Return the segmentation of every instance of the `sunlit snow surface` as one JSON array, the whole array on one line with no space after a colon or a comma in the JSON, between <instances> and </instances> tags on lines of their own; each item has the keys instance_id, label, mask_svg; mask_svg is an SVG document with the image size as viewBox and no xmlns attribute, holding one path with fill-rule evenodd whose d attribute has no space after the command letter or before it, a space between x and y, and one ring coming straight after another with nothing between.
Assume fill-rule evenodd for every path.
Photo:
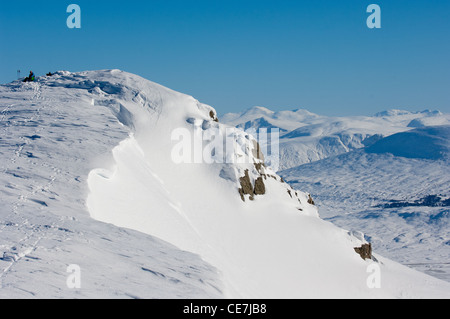
<instances>
[{"instance_id":1,"label":"sunlit snow surface","mask_svg":"<svg viewBox=\"0 0 450 319\"><path fill-rule=\"evenodd\" d=\"M173 129L183 127L194 132L214 124L210 116L211 108L186 95L180 94L134 75L117 70L78 73L58 72L55 76L24 84L16 82L0 87L1 155L0 293L0 297L72 297L191 298L204 297L285 298L312 297L397 298L449 298L450 284L396 263L375 254L377 261L362 260L353 249L365 242L357 233L341 229L317 216L316 207L306 203L307 194L299 191L300 203L288 194L289 186L276 177L266 180L266 194L243 202L238 193L238 182L222 174L225 165L239 177L244 169L251 169L252 164L175 164L170 157L174 142L169 138ZM71 291L66 285L69 264L79 264L82 272L82 288ZM372 289L367 285L368 267L374 263L381 268L381 288ZM236 140L246 138L244 133L235 132ZM248 151L238 142L235 146L242 152Z\"/></svg>"},{"instance_id":2,"label":"sunlit snow surface","mask_svg":"<svg viewBox=\"0 0 450 319\"><path fill-rule=\"evenodd\" d=\"M61 73L54 77L30 84L14 83L0 87L0 156L1 160L0 223L0 298L187 298L216 298L222 296L220 282L217 271L197 256L190 254L148 235L98 222L90 218L85 205L88 192L86 180L91 168L110 162L110 150L129 135L108 108L91 106L91 101L85 91L55 87L51 83L65 83L70 80L76 80L78 76ZM68 278L67 267L75 263L81 267L81 289L70 290L66 284Z\"/></svg>"},{"instance_id":3,"label":"sunlit snow surface","mask_svg":"<svg viewBox=\"0 0 450 319\"><path fill-rule=\"evenodd\" d=\"M450 115L428 110L417 112L394 110L380 112L373 116L331 117L318 115L304 110L274 112L264 107L254 107L240 114L226 114L222 119L227 123L249 129L265 128L269 129L279 128L281 137L280 144L280 173L293 187L311 193L319 208L321 217L345 228L363 231L378 252L395 260L450 282L450 206Z\"/></svg>"}]
</instances>

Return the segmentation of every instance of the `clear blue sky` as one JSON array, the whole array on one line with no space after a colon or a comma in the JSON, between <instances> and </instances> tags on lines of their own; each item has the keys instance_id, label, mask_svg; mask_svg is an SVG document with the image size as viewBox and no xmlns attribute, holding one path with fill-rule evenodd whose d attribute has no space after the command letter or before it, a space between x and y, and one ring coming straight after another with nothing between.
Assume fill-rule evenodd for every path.
<instances>
[{"instance_id":1,"label":"clear blue sky","mask_svg":"<svg viewBox=\"0 0 450 319\"><path fill-rule=\"evenodd\" d=\"M220 114L240 111L258 104L275 110L305 108L313 112L326 115L371 115L384 109L397 108L412 110L435 109L450 113L450 1L446 0L332 0L277 1L255 0L193 0L105 1L101 0L5 1L0 3L0 84L15 80L17 69L22 70L22 75L32 70L38 75L57 70L77 71L116 68L137 74L178 91L192 95L200 101L214 106ZM375 30L366 27L366 8L372 2L381 6L382 28ZM67 6L73 2L81 7L82 28L77 30L66 28Z\"/></svg>"}]
</instances>

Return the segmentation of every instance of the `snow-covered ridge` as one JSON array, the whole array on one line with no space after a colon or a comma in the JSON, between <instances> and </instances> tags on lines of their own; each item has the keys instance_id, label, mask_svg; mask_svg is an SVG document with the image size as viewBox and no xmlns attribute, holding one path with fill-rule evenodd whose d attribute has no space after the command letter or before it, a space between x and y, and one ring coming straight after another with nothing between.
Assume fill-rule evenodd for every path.
<instances>
[{"instance_id":1,"label":"snow-covered ridge","mask_svg":"<svg viewBox=\"0 0 450 319\"><path fill-rule=\"evenodd\" d=\"M129 136L129 130L119 123L114 108L92 105L92 101L102 95L108 99L107 93L90 93L85 89L70 88L80 79L98 81L110 78L114 70L85 73L58 72L54 77L40 77L33 83L14 82L0 86L0 292L0 298L187 298L223 298L221 281L216 270L196 255L185 252L152 236L92 220L86 208L86 199L88 192L87 177L91 169L109 162L111 149ZM77 264L81 270L81 289L70 289L67 285L68 265Z\"/></svg>"},{"instance_id":2,"label":"snow-covered ridge","mask_svg":"<svg viewBox=\"0 0 450 319\"><path fill-rule=\"evenodd\" d=\"M253 138L241 130L233 131L235 151L251 161L223 163L175 163L172 157L175 141L171 138L174 130L183 128L195 136L209 127L228 128L218 120L215 110L191 97L171 90L132 74L116 70L106 70L77 73L58 72L55 77L43 78L32 84L15 83L1 87L1 102L17 109L21 105L43 109L49 105L47 120L51 132L62 134L69 128L71 133L29 151L35 157L51 160L55 168L65 172L71 181L42 192L35 192L27 203L43 203L40 213L45 217L52 214L65 216L75 202L79 218L68 223L72 227L94 238L95 231L88 232L90 226L109 230L108 241L124 255L128 249L134 253L126 264L131 266L140 254L147 256L155 250L145 251L148 236L157 237L179 248L171 256L182 255L187 257L183 261L161 260L159 266L167 272L159 272L144 264L139 264L142 276L160 274L159 278L177 285L176 277L168 275L172 263L178 266L196 264L194 280L190 281L184 278L180 290L185 297L202 295L253 298L347 297L362 298L385 297L450 297L450 285L395 263L378 255L375 248L374 259L363 259L354 250L367 243L361 233L342 229L320 219L307 193L292 189L279 176L263 165L263 159L254 147ZM19 188L20 174L37 166L42 171L39 160L26 156L19 171L6 168L5 173L10 185ZM368 284L368 271L374 267L382 273L380 288ZM35 244L32 251L44 261L48 256L40 253L48 246ZM15 216L32 216L11 200ZM54 201L44 196L50 191L57 194L64 193L65 197ZM116 256L108 249L108 262L123 261L124 256ZM257 180L264 182L264 192L256 191ZM250 184L254 194L239 192ZM125 242L114 237L117 233L126 233ZM28 122L19 120L15 125L25 129ZM78 256L84 255L83 245L77 245ZM149 287L144 284L136 290L143 294ZM213 274L215 268L220 274L221 284ZM11 140L18 139L14 130L9 132ZM61 241L54 244L64 250L67 246ZM73 143L64 149L65 138ZM88 212L94 219L105 223L94 222L87 217ZM12 113L6 121L17 121ZM132 286L140 285L137 277ZM166 295L175 292L162 289ZM92 257L97 262L103 255ZM190 253L201 256L202 262ZM52 268L43 268L48 275ZM69 194L75 194L76 199L70 199ZM190 252L185 256L179 249ZM86 267L94 268L87 260ZM33 91L31 99L25 96ZM77 177L71 177L75 168ZM106 244L95 246L100 250ZM251 141L241 144L240 139ZM18 232L26 230L16 226ZM87 250L92 252L86 240ZM28 272L25 266L20 272ZM20 288L28 288L25 282ZM86 207L82 198L87 198ZM101 155L101 160L93 161ZM11 282L9 288L15 290Z\"/></svg>"}]
</instances>

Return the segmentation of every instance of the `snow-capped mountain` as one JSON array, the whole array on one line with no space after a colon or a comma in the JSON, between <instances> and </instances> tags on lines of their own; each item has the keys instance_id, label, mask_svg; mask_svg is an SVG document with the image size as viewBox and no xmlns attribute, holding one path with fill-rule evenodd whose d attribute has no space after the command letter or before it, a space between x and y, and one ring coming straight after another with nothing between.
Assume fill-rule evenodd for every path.
<instances>
[{"instance_id":1,"label":"snow-capped mountain","mask_svg":"<svg viewBox=\"0 0 450 319\"><path fill-rule=\"evenodd\" d=\"M340 228L320 218L317 208L309 194L293 188L266 164L257 139L242 130L222 123L215 110L191 97L171 90L132 74L116 70L74 73L58 72L53 76L39 78L33 83L15 82L0 86L2 180L0 218L0 297L83 297L222 298L327 298L449 298L450 284L389 260L371 251L371 247L361 233ZM66 285L67 265L78 264L81 270L81 288L73 290ZM298 118L313 120L318 116L297 110ZM292 133L296 128L293 122L285 127L266 121ZM276 115L280 120L294 116L287 113Z\"/></svg>"},{"instance_id":2,"label":"snow-capped mountain","mask_svg":"<svg viewBox=\"0 0 450 319\"><path fill-rule=\"evenodd\" d=\"M280 158L279 170L291 168L306 163L312 162L368 146L384 137L397 133L420 127L436 125L450 125L450 115L435 111L412 112L399 110L391 110L378 113L372 117L364 116L336 117L320 116L305 110L283 111L274 112L266 108L260 107L254 107L240 114L232 113L226 114L220 119L225 123L248 130L265 128L269 130L277 128L280 130L280 142L279 146Z\"/></svg>"},{"instance_id":3,"label":"snow-capped mountain","mask_svg":"<svg viewBox=\"0 0 450 319\"><path fill-rule=\"evenodd\" d=\"M441 125L439 126L431 126L423 127L400 133L389 136L378 141L367 148L367 152L372 153L389 153L398 156L408 158L414 158L434 160L450 160L450 125Z\"/></svg>"}]
</instances>

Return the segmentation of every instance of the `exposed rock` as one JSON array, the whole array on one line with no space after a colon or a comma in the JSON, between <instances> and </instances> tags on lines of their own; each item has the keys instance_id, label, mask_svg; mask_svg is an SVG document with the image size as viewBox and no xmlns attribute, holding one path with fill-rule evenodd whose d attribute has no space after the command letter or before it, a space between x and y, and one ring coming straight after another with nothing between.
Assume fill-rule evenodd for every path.
<instances>
[{"instance_id":1,"label":"exposed rock","mask_svg":"<svg viewBox=\"0 0 450 319\"><path fill-rule=\"evenodd\" d=\"M262 161L264 161L264 156L261 150L259 143L257 141L253 140L253 147L252 152L254 157Z\"/></svg>"},{"instance_id":2,"label":"exposed rock","mask_svg":"<svg viewBox=\"0 0 450 319\"><path fill-rule=\"evenodd\" d=\"M264 182L262 177L258 177L255 182L254 194L257 195L264 195L266 191Z\"/></svg>"},{"instance_id":3,"label":"exposed rock","mask_svg":"<svg viewBox=\"0 0 450 319\"><path fill-rule=\"evenodd\" d=\"M238 188L240 189L238 190L242 200L243 201L245 202L245 198L244 193L242 188Z\"/></svg>"},{"instance_id":4,"label":"exposed rock","mask_svg":"<svg viewBox=\"0 0 450 319\"><path fill-rule=\"evenodd\" d=\"M356 247L354 248L355 252L359 254L360 255L362 259L366 260L367 259L372 259L372 247L370 243L368 244L364 244L360 247Z\"/></svg>"},{"instance_id":5,"label":"exposed rock","mask_svg":"<svg viewBox=\"0 0 450 319\"><path fill-rule=\"evenodd\" d=\"M215 113L211 110L209 113L209 115L213 121L218 122L219 122L219 121Z\"/></svg>"},{"instance_id":6,"label":"exposed rock","mask_svg":"<svg viewBox=\"0 0 450 319\"><path fill-rule=\"evenodd\" d=\"M309 195L308 200L307 202L312 205L315 205L315 203L310 194L309 193L308 197Z\"/></svg>"},{"instance_id":7,"label":"exposed rock","mask_svg":"<svg viewBox=\"0 0 450 319\"><path fill-rule=\"evenodd\" d=\"M240 195L241 193L241 198L245 201L244 195L250 195L250 199L253 200L254 190L252 184L250 180L248 168L246 171L245 169L245 174L244 176L239 178L240 183L241 187L239 190Z\"/></svg>"},{"instance_id":8,"label":"exposed rock","mask_svg":"<svg viewBox=\"0 0 450 319\"><path fill-rule=\"evenodd\" d=\"M263 172L261 171L263 166L264 167L265 167L264 163L254 163L255 169L262 175L264 174L262 174Z\"/></svg>"}]
</instances>

